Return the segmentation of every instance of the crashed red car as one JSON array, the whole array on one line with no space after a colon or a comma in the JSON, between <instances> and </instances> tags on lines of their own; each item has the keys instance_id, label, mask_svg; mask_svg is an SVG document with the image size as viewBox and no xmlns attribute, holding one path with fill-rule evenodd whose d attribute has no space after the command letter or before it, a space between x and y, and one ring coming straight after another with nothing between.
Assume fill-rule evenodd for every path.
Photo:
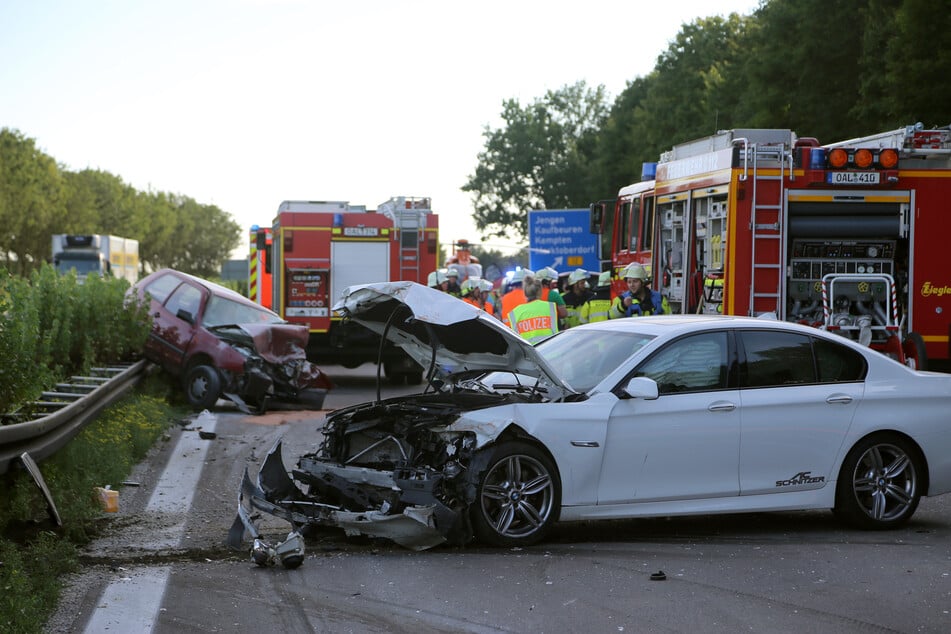
<instances>
[{"instance_id":1,"label":"crashed red car","mask_svg":"<svg viewBox=\"0 0 951 634\"><path fill-rule=\"evenodd\" d=\"M152 327L145 349L145 356L182 380L187 401L197 409L209 409L221 397L234 401L244 412L264 412L271 402L288 402L319 410L332 383L327 376L307 360L305 351L309 334L306 326L289 324L277 314L222 286L172 269L163 269L146 276L131 289L142 299L149 298Z\"/></svg>"}]
</instances>

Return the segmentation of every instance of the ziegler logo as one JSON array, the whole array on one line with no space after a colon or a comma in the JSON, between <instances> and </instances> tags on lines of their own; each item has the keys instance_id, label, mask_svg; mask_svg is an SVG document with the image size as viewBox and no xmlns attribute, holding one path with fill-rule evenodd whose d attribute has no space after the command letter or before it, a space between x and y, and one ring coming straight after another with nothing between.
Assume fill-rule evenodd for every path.
<instances>
[{"instance_id":1,"label":"ziegler logo","mask_svg":"<svg viewBox=\"0 0 951 634\"><path fill-rule=\"evenodd\" d=\"M807 471L808 472L800 472L789 479L776 481L776 486L779 487L792 486L821 483L825 481L825 478L821 476L817 477L811 476L811 472Z\"/></svg>"},{"instance_id":2,"label":"ziegler logo","mask_svg":"<svg viewBox=\"0 0 951 634\"><path fill-rule=\"evenodd\" d=\"M924 297L937 296L939 297L947 295L951 295L951 287L945 286L934 286L928 281L923 283L920 293Z\"/></svg>"}]
</instances>

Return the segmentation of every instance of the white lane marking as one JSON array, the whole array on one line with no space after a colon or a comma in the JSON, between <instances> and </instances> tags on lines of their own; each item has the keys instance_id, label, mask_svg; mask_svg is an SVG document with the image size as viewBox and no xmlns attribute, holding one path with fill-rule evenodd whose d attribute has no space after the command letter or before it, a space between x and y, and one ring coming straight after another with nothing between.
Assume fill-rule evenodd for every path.
<instances>
[{"instance_id":1,"label":"white lane marking","mask_svg":"<svg viewBox=\"0 0 951 634\"><path fill-rule=\"evenodd\" d=\"M158 550L178 547L182 540L186 520L208 451L209 442L201 439L197 432L182 432L172 451L172 455L155 488L144 512L150 515L164 515L166 520L159 534L150 533L147 546ZM108 631L126 633L151 632L158 615L171 571L171 566L134 568L124 572L122 578L112 582L106 587L84 630L86 634L97 634ZM217 420L202 419L202 431L214 432Z\"/></svg>"},{"instance_id":2,"label":"white lane marking","mask_svg":"<svg viewBox=\"0 0 951 634\"><path fill-rule=\"evenodd\" d=\"M129 633L147 633L152 631L171 571L169 565L157 568L140 568L124 572L124 577L109 584L104 590L85 629L85 634L100 634L104 632Z\"/></svg>"}]
</instances>

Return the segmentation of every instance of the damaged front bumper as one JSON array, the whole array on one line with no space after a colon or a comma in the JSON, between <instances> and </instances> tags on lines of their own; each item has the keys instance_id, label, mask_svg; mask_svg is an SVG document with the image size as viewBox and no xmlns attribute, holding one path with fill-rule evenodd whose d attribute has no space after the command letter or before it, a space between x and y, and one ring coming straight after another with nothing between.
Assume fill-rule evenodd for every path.
<instances>
[{"instance_id":1,"label":"damaged front bumper","mask_svg":"<svg viewBox=\"0 0 951 634\"><path fill-rule=\"evenodd\" d=\"M323 486L338 487L350 500L362 485L393 492L393 503L385 500L376 507L357 511L322 502L316 497L305 494L290 477L284 467L282 453L282 442L278 441L268 454L255 483L245 469L238 499L237 515L228 535L228 545L234 549L240 549L246 533L256 542L255 546L263 565L274 562L267 545L262 539L256 524L261 512L286 520L294 527L288 539L272 549L276 552L294 551L298 544L299 531L309 526L330 526L343 529L346 534L385 538L412 550L426 550L469 532L464 515L448 508L432 496L430 485L417 474L400 474L407 477L397 477L391 472L349 467L349 479L342 474L348 468L328 465Z\"/></svg>"}]
</instances>

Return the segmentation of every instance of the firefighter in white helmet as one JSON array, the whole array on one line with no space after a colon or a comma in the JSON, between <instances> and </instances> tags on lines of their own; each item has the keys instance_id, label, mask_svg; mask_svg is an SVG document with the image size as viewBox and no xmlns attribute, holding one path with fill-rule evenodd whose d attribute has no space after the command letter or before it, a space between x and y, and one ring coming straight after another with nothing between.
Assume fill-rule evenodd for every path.
<instances>
[{"instance_id":1,"label":"firefighter in white helmet","mask_svg":"<svg viewBox=\"0 0 951 634\"><path fill-rule=\"evenodd\" d=\"M557 308L559 320L564 320L567 315L567 310L564 299L556 287L559 275L558 271L552 267L545 267L536 272L535 279L541 282L541 289L540 298L555 304Z\"/></svg>"},{"instance_id":2,"label":"firefighter in white helmet","mask_svg":"<svg viewBox=\"0 0 951 634\"><path fill-rule=\"evenodd\" d=\"M567 282L567 291L564 295L567 310L566 327L570 328L581 324L580 315L582 306L592 298L593 294L588 288L589 273L584 269L578 268L569 275Z\"/></svg>"},{"instance_id":3,"label":"firefighter in white helmet","mask_svg":"<svg viewBox=\"0 0 951 634\"><path fill-rule=\"evenodd\" d=\"M448 281L446 292L456 297L461 297L461 288L459 283L460 277L459 271L456 265L449 265L446 270L446 274Z\"/></svg>"},{"instance_id":4,"label":"firefighter in white helmet","mask_svg":"<svg viewBox=\"0 0 951 634\"><path fill-rule=\"evenodd\" d=\"M440 290L444 292L447 291L448 285L448 278L444 270L437 270L428 274L428 287Z\"/></svg>"},{"instance_id":5,"label":"firefighter in white helmet","mask_svg":"<svg viewBox=\"0 0 951 634\"><path fill-rule=\"evenodd\" d=\"M667 299L658 292L650 288L647 283L648 276L644 267L637 263L631 263L621 271L620 277L625 280L629 289L616 297L609 312L609 318L615 318L648 315L667 314L671 312Z\"/></svg>"},{"instance_id":6,"label":"firefighter in white helmet","mask_svg":"<svg viewBox=\"0 0 951 634\"><path fill-rule=\"evenodd\" d=\"M463 281L461 285L461 300L485 311L490 315L494 315L494 307L491 302L487 302L483 292L485 281L480 278L472 276ZM491 283L488 288L491 289Z\"/></svg>"}]
</instances>

